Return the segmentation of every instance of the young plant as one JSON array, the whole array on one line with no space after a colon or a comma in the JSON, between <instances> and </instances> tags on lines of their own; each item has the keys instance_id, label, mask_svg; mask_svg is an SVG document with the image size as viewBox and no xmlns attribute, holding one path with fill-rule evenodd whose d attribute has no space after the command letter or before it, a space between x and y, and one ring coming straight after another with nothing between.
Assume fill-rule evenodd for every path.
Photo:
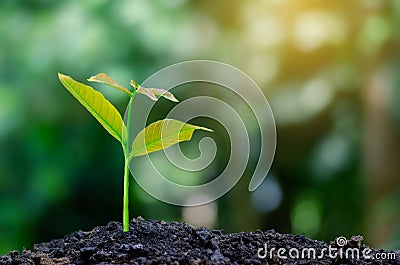
<instances>
[{"instance_id":1,"label":"young plant","mask_svg":"<svg viewBox=\"0 0 400 265\"><path fill-rule=\"evenodd\" d=\"M113 137L121 143L123 151L125 164L124 169L123 202L123 229L126 233L129 229L129 163L134 157L144 155L167 148L179 142L190 140L194 131L199 129L209 131L213 131L207 128L193 125L172 119L166 119L157 121L149 125L137 134L131 145L129 144L130 134L130 124L133 100L137 93L145 95L156 102L160 96L177 103L178 101L173 94L164 89L154 88L145 88L131 79L130 85L133 87L132 91L124 87L107 75L103 73L98 74L89 78L88 81L102 83L126 93L130 98L127 113L128 122L125 124L120 114L114 106L99 92L87 85L78 82L68 76L59 73L58 76L61 83L99 122Z\"/></svg>"}]
</instances>

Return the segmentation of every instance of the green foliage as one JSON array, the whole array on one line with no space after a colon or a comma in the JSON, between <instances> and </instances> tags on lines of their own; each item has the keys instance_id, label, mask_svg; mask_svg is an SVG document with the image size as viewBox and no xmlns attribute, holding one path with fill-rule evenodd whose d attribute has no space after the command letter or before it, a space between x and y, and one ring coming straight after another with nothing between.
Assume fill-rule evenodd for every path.
<instances>
[{"instance_id":1,"label":"green foliage","mask_svg":"<svg viewBox=\"0 0 400 265\"><path fill-rule=\"evenodd\" d=\"M132 145L132 149L129 157L132 158L136 156L141 156L150 153L165 149L179 142L186 141L190 140L192 136L194 131L198 129L204 130L212 132L210 129L189 124L177 120L169 119L165 119L153 123L148 126L140 132L138 134L135 138Z\"/></svg>"},{"instance_id":2,"label":"green foliage","mask_svg":"<svg viewBox=\"0 0 400 265\"><path fill-rule=\"evenodd\" d=\"M182 141L187 141L191 139L194 131L199 129L213 132L210 129L185 123L177 120L169 119L160 120L151 124L137 134L133 142L131 150L128 149L129 133L129 123L127 128L122 119L120 114L117 110L102 94L91 87L78 82L68 76L59 73L58 76L60 81L69 92L92 114L109 133L121 143L124 151L125 161L124 186L123 223L124 231L129 231L129 209L128 205L129 183L129 173L128 164L133 157L145 155L157 151L162 150ZM132 92L122 86L106 74L101 73L89 78L88 81L103 83L126 93L133 99L136 92L146 95L153 100L158 100L157 96L162 96L172 101L177 102L173 94L164 89L150 88L144 88L132 80L131 84L135 90ZM128 109L128 124L130 121L131 109L133 100Z\"/></svg>"},{"instance_id":3,"label":"green foliage","mask_svg":"<svg viewBox=\"0 0 400 265\"><path fill-rule=\"evenodd\" d=\"M114 106L99 92L95 90L91 87L83 84L76 81L70 77L59 73L59 79L66 89L88 110L100 123L112 136L122 143L122 132L124 125L122 118L120 114Z\"/></svg>"}]
</instances>

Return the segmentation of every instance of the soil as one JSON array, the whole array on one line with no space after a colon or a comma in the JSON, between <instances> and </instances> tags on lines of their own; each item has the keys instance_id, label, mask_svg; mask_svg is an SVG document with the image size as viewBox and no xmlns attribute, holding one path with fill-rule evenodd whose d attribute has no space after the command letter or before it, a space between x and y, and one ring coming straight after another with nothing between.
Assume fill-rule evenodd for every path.
<instances>
[{"instance_id":1,"label":"soil","mask_svg":"<svg viewBox=\"0 0 400 265\"><path fill-rule=\"evenodd\" d=\"M220 230L209 230L205 228L195 228L183 223L174 222L170 223L152 220L146 221L140 217L131 221L129 232L123 233L121 223L111 222L104 226L99 226L88 232L77 231L60 239L34 245L34 251L25 250L20 253L12 251L6 255L0 257L0 264L391 264L400 264L400 252L389 251L372 249L362 244L362 236L355 236L343 242L337 239L329 243L313 240L301 235L280 234L273 230L227 234ZM317 256L313 257L312 252L303 251L314 248ZM370 256L369 260L363 257L363 251ZM360 258L355 257L358 251ZM302 252L306 257L302 259ZM332 251L329 256L329 247ZM268 248L265 256L265 248ZM322 251L326 255L320 255Z\"/></svg>"}]
</instances>

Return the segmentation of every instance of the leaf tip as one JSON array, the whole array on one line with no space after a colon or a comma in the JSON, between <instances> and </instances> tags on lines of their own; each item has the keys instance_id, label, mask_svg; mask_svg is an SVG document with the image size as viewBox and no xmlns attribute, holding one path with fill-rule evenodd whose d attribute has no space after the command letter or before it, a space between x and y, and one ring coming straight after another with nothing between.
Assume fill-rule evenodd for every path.
<instances>
[{"instance_id":1,"label":"leaf tip","mask_svg":"<svg viewBox=\"0 0 400 265\"><path fill-rule=\"evenodd\" d=\"M195 127L195 129L202 130L210 132L215 132L213 130L206 127L191 125Z\"/></svg>"},{"instance_id":2,"label":"leaf tip","mask_svg":"<svg viewBox=\"0 0 400 265\"><path fill-rule=\"evenodd\" d=\"M179 102L179 101L175 96L171 94L173 96L170 98L169 99L174 102Z\"/></svg>"},{"instance_id":3,"label":"leaf tip","mask_svg":"<svg viewBox=\"0 0 400 265\"><path fill-rule=\"evenodd\" d=\"M105 82L107 78L111 79L107 74L103 73L99 73L99 74L94 75L87 79L87 81L96 82L100 82L107 83Z\"/></svg>"},{"instance_id":4,"label":"leaf tip","mask_svg":"<svg viewBox=\"0 0 400 265\"><path fill-rule=\"evenodd\" d=\"M215 132L213 130L208 128L202 127L201 128L202 130L210 132Z\"/></svg>"},{"instance_id":5,"label":"leaf tip","mask_svg":"<svg viewBox=\"0 0 400 265\"><path fill-rule=\"evenodd\" d=\"M68 77L68 76L65 75L59 72L58 73L58 78L60 79L64 79Z\"/></svg>"}]
</instances>

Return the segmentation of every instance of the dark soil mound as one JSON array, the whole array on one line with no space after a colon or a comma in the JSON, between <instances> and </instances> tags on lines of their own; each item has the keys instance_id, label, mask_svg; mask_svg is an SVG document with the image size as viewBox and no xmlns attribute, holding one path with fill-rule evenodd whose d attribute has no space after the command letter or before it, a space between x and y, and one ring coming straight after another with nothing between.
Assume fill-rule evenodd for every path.
<instances>
[{"instance_id":1,"label":"dark soil mound","mask_svg":"<svg viewBox=\"0 0 400 265\"><path fill-rule=\"evenodd\" d=\"M61 239L35 245L33 251L23 251L21 255L15 251L0 257L0 264L144 264L392 264L400 264L400 258L399 253L373 249L361 244L362 236L356 236L347 241L335 240L329 244L309 239L304 236L299 236L280 234L272 230L243 233L225 234L221 231L202 228L194 228L188 225L176 222L168 223L161 221L146 221L141 218L131 220L130 232L122 233L122 225L117 222L111 222L105 226L99 226L88 232L77 231ZM367 254L370 258L366 259L362 253ZM339 246L344 244L343 249Z\"/></svg>"}]
</instances>

